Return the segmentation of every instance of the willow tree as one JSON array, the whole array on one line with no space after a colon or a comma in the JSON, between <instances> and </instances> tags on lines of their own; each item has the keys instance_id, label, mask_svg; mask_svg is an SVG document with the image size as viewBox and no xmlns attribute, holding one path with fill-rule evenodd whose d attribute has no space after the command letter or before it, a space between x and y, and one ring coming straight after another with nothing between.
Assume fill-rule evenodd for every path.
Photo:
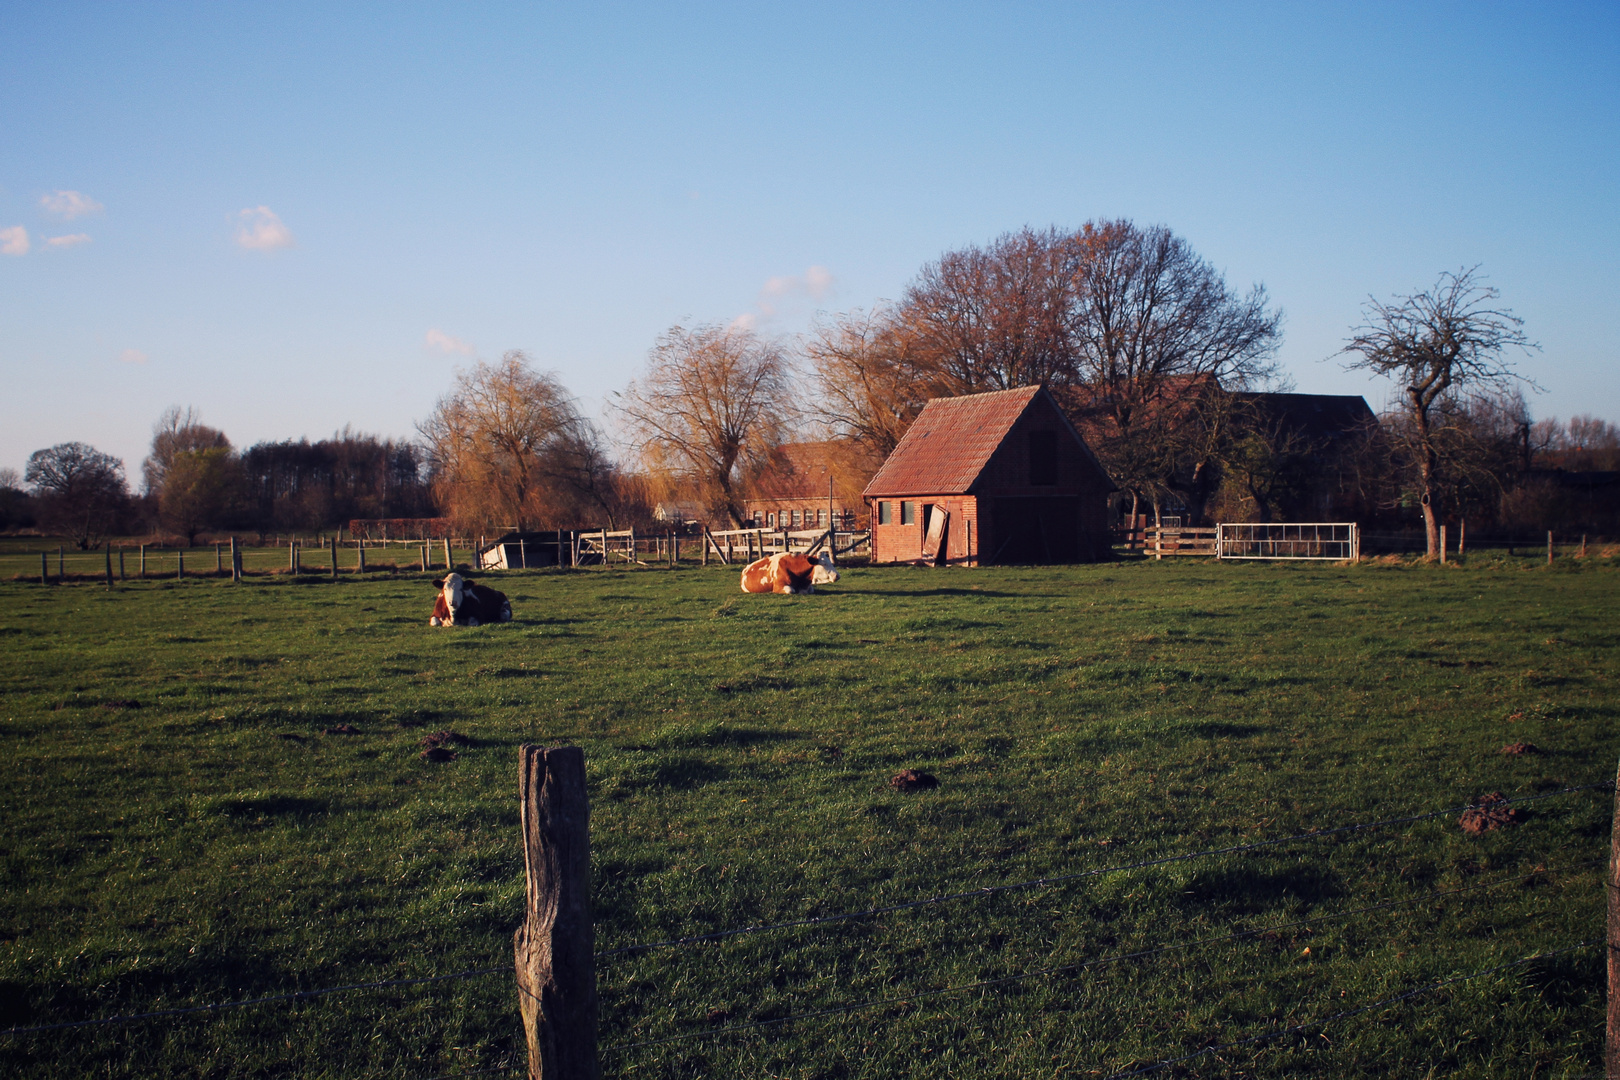
<instances>
[{"instance_id":1,"label":"willow tree","mask_svg":"<svg viewBox=\"0 0 1620 1080\"><path fill-rule=\"evenodd\" d=\"M726 516L739 528L744 524L740 485L744 473L762 465L798 419L788 360L780 346L741 326L706 325L691 329L675 326L660 337L651 352L645 374L611 399L610 406L648 469L673 477L701 494L712 512Z\"/></svg>"},{"instance_id":2,"label":"willow tree","mask_svg":"<svg viewBox=\"0 0 1620 1080\"><path fill-rule=\"evenodd\" d=\"M1370 370L1397 382L1407 453L1423 516L1429 559L1439 552L1439 519L1434 502L1447 479L1443 472L1450 426L1445 419L1462 395L1500 390L1530 381L1519 375L1502 355L1510 350L1527 353L1539 347L1522 333L1523 321L1496 304L1500 293L1476 277L1478 266L1453 273L1443 272L1434 286L1423 292L1397 296L1388 303L1370 298L1364 306L1365 323L1355 328L1342 353L1357 356L1346 368Z\"/></svg>"},{"instance_id":3,"label":"willow tree","mask_svg":"<svg viewBox=\"0 0 1620 1080\"><path fill-rule=\"evenodd\" d=\"M454 388L439 400L432 415L417 427L427 444L435 494L443 510L459 524L471 528L515 528L522 530L574 517L581 497L580 469L591 470L593 480L601 462L597 435L554 374L534 371L524 353L511 350L497 364L478 362L472 369L457 372Z\"/></svg>"}]
</instances>

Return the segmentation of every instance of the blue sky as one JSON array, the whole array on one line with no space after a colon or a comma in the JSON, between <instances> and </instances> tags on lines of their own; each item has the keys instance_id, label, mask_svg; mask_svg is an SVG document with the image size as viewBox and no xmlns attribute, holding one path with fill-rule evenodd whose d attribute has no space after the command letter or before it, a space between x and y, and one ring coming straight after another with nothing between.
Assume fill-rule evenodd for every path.
<instances>
[{"instance_id":1,"label":"blue sky","mask_svg":"<svg viewBox=\"0 0 1620 1080\"><path fill-rule=\"evenodd\" d=\"M8 388L0 432L0 467L21 468L32 449L79 439L125 458L133 479L161 410L191 404L237 443L328 434L343 426L408 437L462 364L518 347L561 376L591 414L640 370L656 336L672 324L752 317L768 333L795 334L814 316L898 296L921 265L946 250L1018 228L1118 217L1171 226L1240 288L1262 281L1287 316L1281 358L1301 391L1363 393L1378 408L1388 390L1331 360L1366 299L1428 286L1440 271L1479 264L1544 350L1520 365L1547 390L1530 401L1538 417L1589 412L1620 422L1615 325L1620 321L1620 4L1329 4L659 5L0 5L0 363Z\"/></svg>"}]
</instances>

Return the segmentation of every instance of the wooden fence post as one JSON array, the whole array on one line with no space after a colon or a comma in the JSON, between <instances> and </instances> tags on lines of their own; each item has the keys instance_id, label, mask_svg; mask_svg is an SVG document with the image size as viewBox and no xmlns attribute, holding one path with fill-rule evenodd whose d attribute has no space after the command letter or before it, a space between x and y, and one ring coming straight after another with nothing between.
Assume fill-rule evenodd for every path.
<instances>
[{"instance_id":1,"label":"wooden fence post","mask_svg":"<svg viewBox=\"0 0 1620 1080\"><path fill-rule=\"evenodd\" d=\"M363 541L357 549L357 564L356 571L357 575L363 575L365 571L365 547Z\"/></svg>"},{"instance_id":2,"label":"wooden fence post","mask_svg":"<svg viewBox=\"0 0 1620 1080\"><path fill-rule=\"evenodd\" d=\"M177 549L177 580L183 580L184 576L184 548Z\"/></svg>"},{"instance_id":3,"label":"wooden fence post","mask_svg":"<svg viewBox=\"0 0 1620 1080\"><path fill-rule=\"evenodd\" d=\"M240 583L240 554L237 538L233 535L230 540L231 560L231 573L232 581L236 583Z\"/></svg>"},{"instance_id":4,"label":"wooden fence post","mask_svg":"<svg viewBox=\"0 0 1620 1080\"><path fill-rule=\"evenodd\" d=\"M106 588L110 591L113 587L113 578L110 543L105 552L105 582Z\"/></svg>"},{"instance_id":5,"label":"wooden fence post","mask_svg":"<svg viewBox=\"0 0 1620 1080\"><path fill-rule=\"evenodd\" d=\"M447 536L443 541L446 566L447 572L452 571L453 567L452 554L450 541Z\"/></svg>"},{"instance_id":6,"label":"wooden fence post","mask_svg":"<svg viewBox=\"0 0 1620 1080\"><path fill-rule=\"evenodd\" d=\"M41 585L47 585L49 580L48 573L48 557L45 551L41 550L40 555L41 562L40 579Z\"/></svg>"},{"instance_id":7,"label":"wooden fence post","mask_svg":"<svg viewBox=\"0 0 1620 1080\"><path fill-rule=\"evenodd\" d=\"M429 548L425 543L420 549L420 557L421 569L425 574L429 569Z\"/></svg>"},{"instance_id":8,"label":"wooden fence post","mask_svg":"<svg viewBox=\"0 0 1620 1080\"><path fill-rule=\"evenodd\" d=\"M296 547L296 540L289 538L289 555L288 568L289 572L296 572L297 568Z\"/></svg>"},{"instance_id":9,"label":"wooden fence post","mask_svg":"<svg viewBox=\"0 0 1620 1080\"><path fill-rule=\"evenodd\" d=\"M1548 531L1547 536L1547 552L1546 550L1547 565L1551 568L1554 558L1554 535L1552 531Z\"/></svg>"},{"instance_id":10,"label":"wooden fence post","mask_svg":"<svg viewBox=\"0 0 1620 1080\"><path fill-rule=\"evenodd\" d=\"M333 537L331 541L331 576L333 581L337 581L338 575L339 544L336 537Z\"/></svg>"},{"instance_id":11,"label":"wooden fence post","mask_svg":"<svg viewBox=\"0 0 1620 1080\"><path fill-rule=\"evenodd\" d=\"M139 575L143 580L146 576L146 544L142 543L139 547Z\"/></svg>"},{"instance_id":12,"label":"wooden fence post","mask_svg":"<svg viewBox=\"0 0 1620 1080\"><path fill-rule=\"evenodd\" d=\"M520 817L526 872L526 917L513 939L520 1008L528 1046L529 1080L598 1080L597 1023L598 1000L594 963L594 937L589 900L589 827L584 755L578 747L549 748L526 744L520 747L519 778Z\"/></svg>"},{"instance_id":13,"label":"wooden fence post","mask_svg":"<svg viewBox=\"0 0 1620 1080\"><path fill-rule=\"evenodd\" d=\"M1610 1080L1620 1080L1620 770L1617 770L1617 783L1614 814L1611 829L1611 855L1607 883L1607 935L1607 1019L1605 1049L1605 1076Z\"/></svg>"},{"instance_id":14,"label":"wooden fence post","mask_svg":"<svg viewBox=\"0 0 1620 1080\"><path fill-rule=\"evenodd\" d=\"M57 577L60 582L65 582L65 559L63 546L59 545L58 552L58 572Z\"/></svg>"},{"instance_id":15,"label":"wooden fence post","mask_svg":"<svg viewBox=\"0 0 1620 1080\"><path fill-rule=\"evenodd\" d=\"M527 570L526 541L521 535L519 542L520 548L520 567Z\"/></svg>"}]
</instances>

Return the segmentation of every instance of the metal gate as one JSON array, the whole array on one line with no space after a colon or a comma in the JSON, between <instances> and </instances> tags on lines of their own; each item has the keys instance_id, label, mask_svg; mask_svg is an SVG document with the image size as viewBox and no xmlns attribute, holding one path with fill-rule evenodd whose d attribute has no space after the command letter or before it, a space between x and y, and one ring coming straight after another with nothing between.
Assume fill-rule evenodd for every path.
<instances>
[{"instance_id":1,"label":"metal gate","mask_svg":"<svg viewBox=\"0 0 1620 1080\"><path fill-rule=\"evenodd\" d=\"M1358 561L1360 556L1360 535L1358 525L1353 523L1218 523L1216 531L1216 554L1218 559L1236 559Z\"/></svg>"}]
</instances>

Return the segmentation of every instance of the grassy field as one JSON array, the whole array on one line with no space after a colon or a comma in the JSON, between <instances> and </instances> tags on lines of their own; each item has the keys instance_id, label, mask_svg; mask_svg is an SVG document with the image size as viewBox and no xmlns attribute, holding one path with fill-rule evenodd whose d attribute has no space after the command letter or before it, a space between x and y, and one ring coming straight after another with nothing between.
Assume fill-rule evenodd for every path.
<instances>
[{"instance_id":1,"label":"grassy field","mask_svg":"<svg viewBox=\"0 0 1620 1080\"><path fill-rule=\"evenodd\" d=\"M489 576L514 599L512 625L430 631L428 576L130 582L118 588L1 583L0 1026L41 1024L488 967L497 975L0 1039L0 1070L14 1076L427 1077L514 1065L522 1055L509 962L523 895L514 770L520 742L577 743L588 755L598 949L859 909L1450 807L1492 790L1523 797L1612 780L1617 750L1620 560L1596 557L1543 569L1503 560L1460 567L1120 564L1043 570L854 570L815 597L743 596L728 569ZM1521 825L1470 837L1451 815L814 926L603 958L599 963L605 1076L1096 1077L1338 1014L1458 975L1601 938L1612 795L1587 790L1529 802ZM1603 953L1589 946L1163 1071L1162 1076L1571 1076L1601 1072ZM442 728L467 736L452 763L423 761L418 740ZM937 789L903 795L885 784L902 767L934 773ZM1029 973L1166 947L1171 951L1046 975ZM854 1012L750 1026L872 1001ZM1517 740L1542 752L1502 755Z\"/></svg>"}]
</instances>

